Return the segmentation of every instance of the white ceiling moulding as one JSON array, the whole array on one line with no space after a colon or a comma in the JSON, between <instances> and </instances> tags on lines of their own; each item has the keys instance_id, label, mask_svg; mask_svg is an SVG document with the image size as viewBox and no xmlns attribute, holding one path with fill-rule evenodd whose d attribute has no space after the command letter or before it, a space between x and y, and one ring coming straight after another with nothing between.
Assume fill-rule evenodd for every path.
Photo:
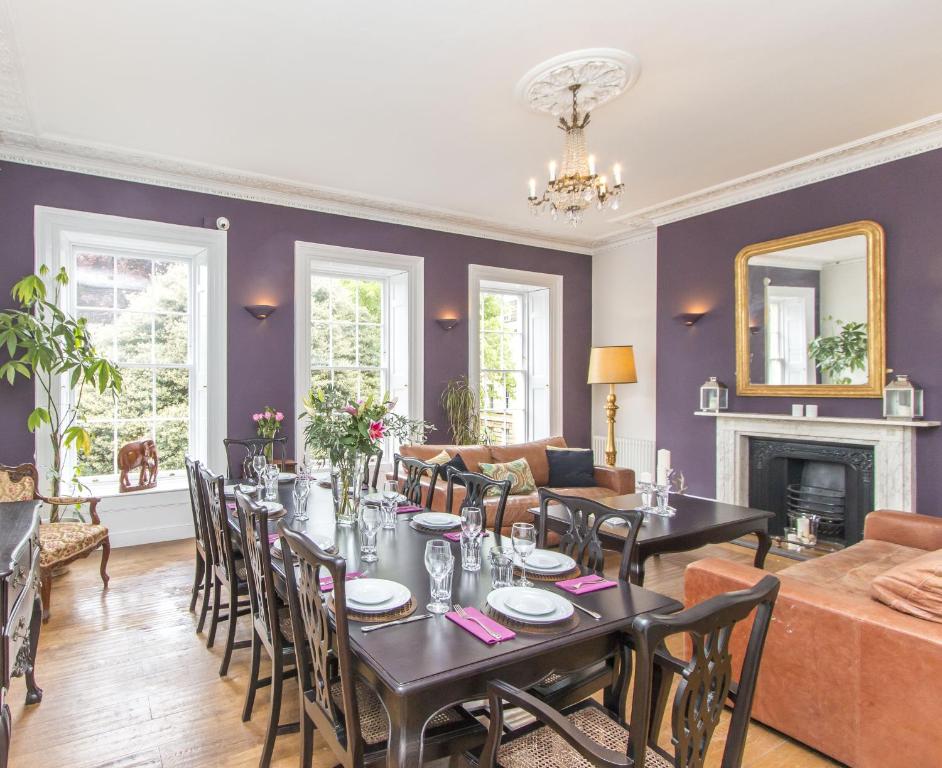
<instances>
[{"instance_id":1,"label":"white ceiling moulding","mask_svg":"<svg viewBox=\"0 0 942 768\"><path fill-rule=\"evenodd\" d=\"M609 249L644 238L657 227L717 210L936 149L942 148L942 113L941 113L851 142L653 206L624 214L611 221L622 226L619 231L595 241L592 246L596 252Z\"/></svg>"}]
</instances>

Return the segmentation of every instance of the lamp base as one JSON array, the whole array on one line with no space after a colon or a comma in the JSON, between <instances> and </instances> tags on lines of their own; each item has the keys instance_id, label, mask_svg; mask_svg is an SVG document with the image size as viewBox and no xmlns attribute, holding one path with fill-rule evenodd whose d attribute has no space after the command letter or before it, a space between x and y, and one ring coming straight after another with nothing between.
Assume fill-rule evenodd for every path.
<instances>
[{"instance_id":1,"label":"lamp base","mask_svg":"<svg viewBox=\"0 0 942 768\"><path fill-rule=\"evenodd\" d=\"M607 420L607 436L605 452L606 466L615 467L617 454L615 443L615 430L614 432L616 414L618 407L616 403L615 387L614 384L610 384L610 389L606 401L605 409Z\"/></svg>"}]
</instances>

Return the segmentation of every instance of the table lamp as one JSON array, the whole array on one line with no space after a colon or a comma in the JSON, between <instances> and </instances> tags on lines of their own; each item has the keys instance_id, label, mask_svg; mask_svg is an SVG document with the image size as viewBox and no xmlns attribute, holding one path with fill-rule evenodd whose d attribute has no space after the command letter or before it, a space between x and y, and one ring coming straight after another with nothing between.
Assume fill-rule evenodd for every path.
<instances>
[{"instance_id":1,"label":"table lamp","mask_svg":"<svg viewBox=\"0 0 942 768\"><path fill-rule=\"evenodd\" d=\"M615 384L630 383L637 383L633 346L603 346L591 348L588 372L588 384L608 384L610 388L606 401L605 410L608 424L605 457L607 466L615 466L616 452L614 430L615 418L618 407L616 403Z\"/></svg>"}]
</instances>

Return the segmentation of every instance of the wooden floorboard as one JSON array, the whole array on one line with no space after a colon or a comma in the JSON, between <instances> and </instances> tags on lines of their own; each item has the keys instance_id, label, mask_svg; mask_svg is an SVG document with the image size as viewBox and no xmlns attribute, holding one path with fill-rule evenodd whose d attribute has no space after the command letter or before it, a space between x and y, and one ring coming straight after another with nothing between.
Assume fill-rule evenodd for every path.
<instances>
[{"instance_id":1,"label":"wooden floorboard","mask_svg":"<svg viewBox=\"0 0 942 768\"><path fill-rule=\"evenodd\" d=\"M96 557L73 564L69 573L57 579L53 588L52 617L42 632L36 675L45 693L42 704L25 708L23 680L14 681L11 694L13 725L11 768L246 768L257 766L268 713L269 696L265 688L258 693L252 722L240 722L248 667L248 650L235 651L228 677L217 676L223 645L221 636L212 650L205 647L205 635L195 634L196 617L187 610L193 570L193 544L188 540L113 550L109 566L111 589L102 593ZM744 763L747 768L814 768L838 764L755 722L750 729ZM725 545L648 560L646 580L650 588L680 598L685 565L708 555L750 562L754 554L741 547ZM292 734L277 738L273 767L298 766L298 735ZM325 768L337 762L317 736L314 766ZM296 688L292 682L286 686L283 712L294 720ZM768 570L776 571L794 561L769 556ZM718 766L722 746L715 744L708 766ZM725 739L725 721L714 738L718 741ZM244 619L237 639L248 639Z\"/></svg>"}]
</instances>

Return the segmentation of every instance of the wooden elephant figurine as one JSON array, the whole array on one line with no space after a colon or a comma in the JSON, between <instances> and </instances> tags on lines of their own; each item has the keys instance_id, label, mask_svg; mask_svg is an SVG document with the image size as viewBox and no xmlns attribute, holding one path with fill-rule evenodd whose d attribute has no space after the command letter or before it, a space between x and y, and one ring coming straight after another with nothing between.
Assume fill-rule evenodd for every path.
<instances>
[{"instance_id":1,"label":"wooden elephant figurine","mask_svg":"<svg viewBox=\"0 0 942 768\"><path fill-rule=\"evenodd\" d=\"M125 444L120 450L118 456L118 465L120 473L119 487L120 493L154 488L156 484L159 464L157 448L155 442L150 438ZM131 486L128 475L131 471L139 468L138 484Z\"/></svg>"}]
</instances>

